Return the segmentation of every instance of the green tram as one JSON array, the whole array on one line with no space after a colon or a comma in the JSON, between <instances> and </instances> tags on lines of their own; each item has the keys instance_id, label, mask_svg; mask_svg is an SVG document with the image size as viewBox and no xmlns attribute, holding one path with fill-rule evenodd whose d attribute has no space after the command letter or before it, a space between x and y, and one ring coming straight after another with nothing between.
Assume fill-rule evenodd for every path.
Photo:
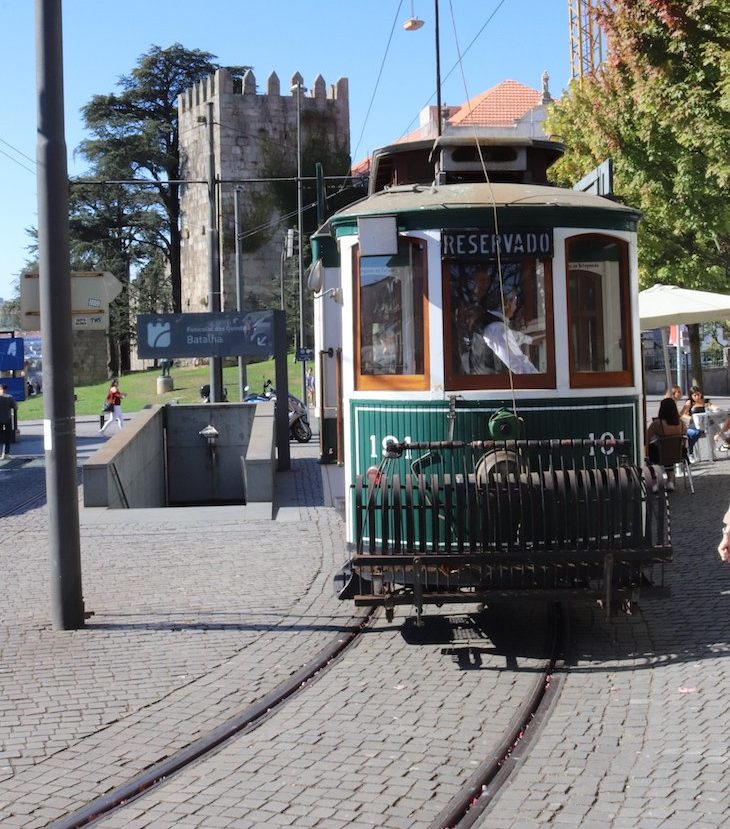
<instances>
[{"instance_id":1,"label":"green tram","mask_svg":"<svg viewBox=\"0 0 730 829\"><path fill-rule=\"evenodd\" d=\"M446 136L431 142L395 145L373 155L369 196L335 213L313 237L316 262L309 279L315 294L315 333L323 461L343 465L348 560L334 582L341 598L363 605L414 604L419 617L426 603L489 601L519 595L600 599L608 610L660 585L663 565L671 559L667 504L659 469L643 465L641 353L638 325L637 211L605 197L547 185L546 170L562 149L556 143L531 139L462 139Z\"/></svg>"}]
</instances>

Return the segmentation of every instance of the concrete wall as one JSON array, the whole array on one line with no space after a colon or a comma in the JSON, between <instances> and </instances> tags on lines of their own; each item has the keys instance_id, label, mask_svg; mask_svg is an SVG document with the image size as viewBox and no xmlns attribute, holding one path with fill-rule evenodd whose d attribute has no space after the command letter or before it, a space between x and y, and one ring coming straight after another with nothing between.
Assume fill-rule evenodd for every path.
<instances>
[{"instance_id":1,"label":"concrete wall","mask_svg":"<svg viewBox=\"0 0 730 829\"><path fill-rule=\"evenodd\" d=\"M247 451L257 404L244 403L238 404L219 403L175 406L168 407L166 428L168 480L168 506L178 506L188 504L245 503L244 478L241 460ZM211 444L199 432L209 427L214 428L219 434Z\"/></svg>"},{"instance_id":2,"label":"concrete wall","mask_svg":"<svg viewBox=\"0 0 730 829\"><path fill-rule=\"evenodd\" d=\"M116 433L87 461L82 470L83 479L84 507L130 508L157 507L165 506L165 470L163 424L164 406L154 405L140 412L126 424L124 429Z\"/></svg>"},{"instance_id":3,"label":"concrete wall","mask_svg":"<svg viewBox=\"0 0 730 829\"><path fill-rule=\"evenodd\" d=\"M199 504L216 504L273 502L276 456L274 410L273 404L242 404L155 405L137 414L122 431L115 434L83 467L84 507L153 508ZM219 434L212 445L199 432L211 425Z\"/></svg>"}]
</instances>

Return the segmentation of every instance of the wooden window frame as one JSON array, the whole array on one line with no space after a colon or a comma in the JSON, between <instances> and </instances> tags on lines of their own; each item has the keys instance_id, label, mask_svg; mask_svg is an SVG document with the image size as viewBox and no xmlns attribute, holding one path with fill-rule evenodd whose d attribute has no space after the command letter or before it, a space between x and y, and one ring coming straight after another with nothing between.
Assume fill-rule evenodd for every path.
<instances>
[{"instance_id":1,"label":"wooden window frame","mask_svg":"<svg viewBox=\"0 0 730 829\"><path fill-rule=\"evenodd\" d=\"M565 318L568 349L568 365L570 388L633 387L633 324L630 311L630 296L629 245L626 240L606 233L586 233L571 236L565 239L566 314ZM622 319L622 335L624 340L625 368L618 371L591 372L574 370L571 363L572 343L570 273L570 247L576 241L598 240L615 244L619 251L619 278L620 304Z\"/></svg>"},{"instance_id":2,"label":"wooden window frame","mask_svg":"<svg viewBox=\"0 0 730 829\"><path fill-rule=\"evenodd\" d=\"M454 363L454 343L452 326L453 314L451 303L451 287L449 283L448 264L454 258L442 259L443 345L444 375L444 386L447 391L464 390L509 390L511 385L516 389L554 389L556 385L554 334L552 259L536 257L543 265L545 282L545 343L547 364L546 371L536 374L524 374L512 373L512 385L507 371L493 375L485 374L474 375L454 373L453 368Z\"/></svg>"},{"instance_id":3,"label":"wooden window frame","mask_svg":"<svg viewBox=\"0 0 730 829\"><path fill-rule=\"evenodd\" d=\"M399 245L405 243L412 247L419 246L419 254L423 288L422 301L422 310L423 332L422 338L423 360L423 373L407 375L403 374L387 374L381 375L361 374L360 272L360 248L358 243L352 249L353 295L354 346L354 388L358 391L417 391L430 389L430 340L429 333L428 268L427 243L424 239L409 237L399 237Z\"/></svg>"}]
</instances>

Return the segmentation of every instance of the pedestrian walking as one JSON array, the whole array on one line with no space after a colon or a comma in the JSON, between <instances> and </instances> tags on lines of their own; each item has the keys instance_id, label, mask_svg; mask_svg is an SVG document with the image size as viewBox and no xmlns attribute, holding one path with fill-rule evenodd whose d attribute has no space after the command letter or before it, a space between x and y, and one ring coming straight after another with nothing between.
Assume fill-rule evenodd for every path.
<instances>
[{"instance_id":1,"label":"pedestrian walking","mask_svg":"<svg viewBox=\"0 0 730 829\"><path fill-rule=\"evenodd\" d=\"M104 422L99 431L103 433L113 420L117 421L120 431L123 427L123 416L121 400L127 394L122 394L119 389L118 381L113 378L104 405L104 411L109 413L109 418Z\"/></svg>"},{"instance_id":2,"label":"pedestrian walking","mask_svg":"<svg viewBox=\"0 0 730 829\"><path fill-rule=\"evenodd\" d=\"M306 386L307 402L310 407L314 407L315 403L315 378L310 366L306 373Z\"/></svg>"},{"instance_id":3,"label":"pedestrian walking","mask_svg":"<svg viewBox=\"0 0 730 829\"><path fill-rule=\"evenodd\" d=\"M0 441L2 444L2 451L0 455L0 460L10 456L10 443L14 426L14 412L17 412L17 404L14 398L8 394L8 388L6 384L0 384Z\"/></svg>"}]
</instances>

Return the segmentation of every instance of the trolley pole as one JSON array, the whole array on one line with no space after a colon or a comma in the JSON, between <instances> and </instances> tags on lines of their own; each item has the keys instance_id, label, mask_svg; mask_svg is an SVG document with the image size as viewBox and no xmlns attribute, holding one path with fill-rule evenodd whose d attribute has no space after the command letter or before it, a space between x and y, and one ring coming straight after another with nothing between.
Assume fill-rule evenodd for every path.
<instances>
[{"instance_id":1,"label":"trolley pole","mask_svg":"<svg viewBox=\"0 0 730 829\"><path fill-rule=\"evenodd\" d=\"M61 0L36 0L36 50L38 125L37 129L39 276L39 285L44 371L44 440L49 531L48 538L51 568L51 606L53 627L57 630L74 630L84 627L84 609L81 579L79 519L77 493L70 265L69 260L68 187L64 118L62 27Z\"/></svg>"}]
</instances>

